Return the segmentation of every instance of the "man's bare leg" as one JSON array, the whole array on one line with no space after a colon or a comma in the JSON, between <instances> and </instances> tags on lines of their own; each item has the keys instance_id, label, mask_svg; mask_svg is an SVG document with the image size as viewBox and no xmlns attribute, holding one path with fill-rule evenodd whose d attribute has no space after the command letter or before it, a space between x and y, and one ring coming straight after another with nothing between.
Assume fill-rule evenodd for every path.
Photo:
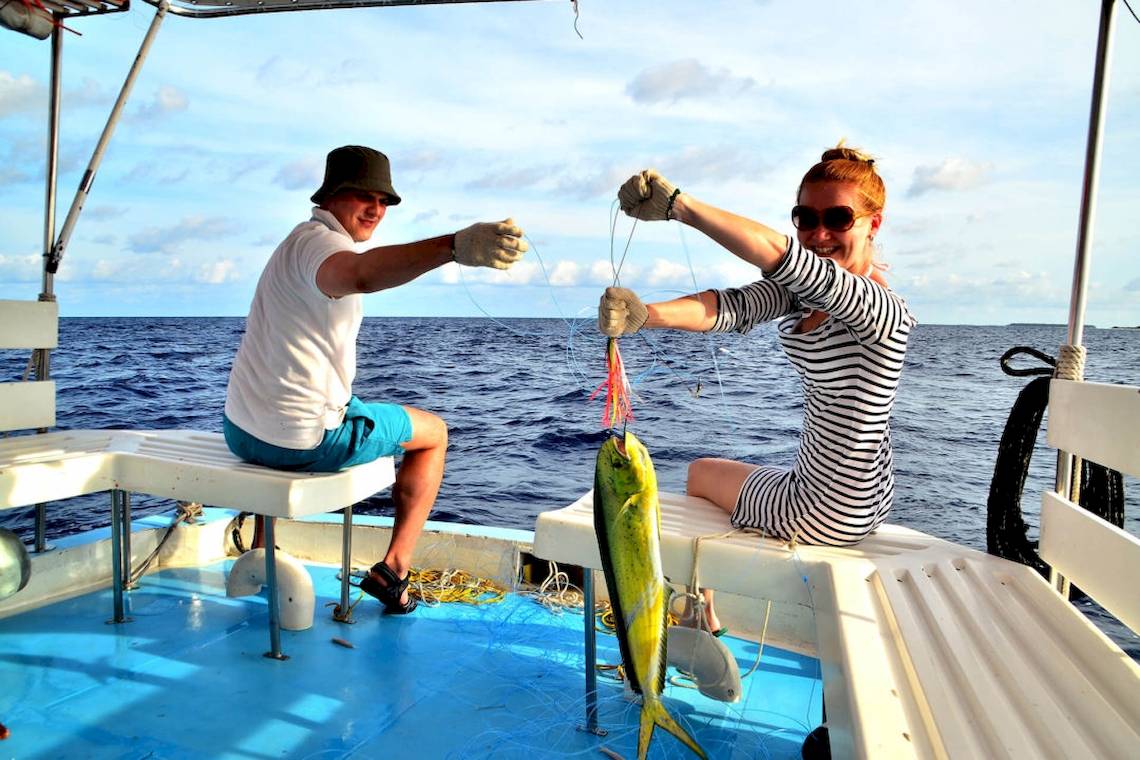
<instances>
[{"instance_id":1,"label":"man's bare leg","mask_svg":"<svg viewBox=\"0 0 1140 760\"><path fill-rule=\"evenodd\" d=\"M414 549L435 501L442 481L448 438L447 424L439 416L411 407L404 407L412 420L413 439L404 444L405 452L392 489L395 514L392 536L384 561L400 579L410 571ZM388 584L373 572L372 577L382 585ZM407 603L407 592L401 596L401 603Z\"/></svg>"},{"instance_id":2,"label":"man's bare leg","mask_svg":"<svg viewBox=\"0 0 1140 760\"><path fill-rule=\"evenodd\" d=\"M736 503L745 480L752 471L756 469L756 465L724 459L703 458L695 460L691 463L688 470L687 491L688 495L704 498L731 515L735 509ZM705 624L710 632L719 631L722 627L713 605L714 593L712 589L703 589L702 594L704 602ZM686 599L682 614L682 624L698 627L690 599Z\"/></svg>"}]
</instances>

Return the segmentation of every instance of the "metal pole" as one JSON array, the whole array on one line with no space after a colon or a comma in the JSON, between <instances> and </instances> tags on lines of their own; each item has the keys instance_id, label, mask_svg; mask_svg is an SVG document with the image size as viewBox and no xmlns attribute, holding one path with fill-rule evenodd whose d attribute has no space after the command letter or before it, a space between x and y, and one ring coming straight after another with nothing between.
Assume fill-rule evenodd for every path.
<instances>
[{"instance_id":1,"label":"metal pole","mask_svg":"<svg viewBox=\"0 0 1140 760\"><path fill-rule=\"evenodd\" d=\"M162 0L150 25L113 108L78 188L60 234L45 264L46 271L52 274L56 273L98 169L108 144L155 36L169 7L169 0Z\"/></svg>"},{"instance_id":2,"label":"metal pole","mask_svg":"<svg viewBox=\"0 0 1140 760\"><path fill-rule=\"evenodd\" d=\"M1091 257L1090 253L1092 232L1095 216L1097 187L1100 167L1102 139L1102 126L1107 108L1105 95L1108 87L1115 5L1115 0L1102 0L1096 59L1089 122L1076 257L1071 295L1068 331L1068 344L1076 346L1082 345L1087 293L1087 278Z\"/></svg>"},{"instance_id":3,"label":"metal pole","mask_svg":"<svg viewBox=\"0 0 1140 760\"><path fill-rule=\"evenodd\" d=\"M122 552L121 535L122 491L114 488L111 492L111 522L112 566L112 587L114 607L114 619L109 622L120 623L126 622L124 611L122 576Z\"/></svg>"},{"instance_id":4,"label":"metal pole","mask_svg":"<svg viewBox=\"0 0 1140 760\"><path fill-rule=\"evenodd\" d=\"M1108 88L1115 9L1115 0L1102 0L1090 111L1076 253L1070 301L1067 341L1070 346L1082 346L1087 296L1087 279L1091 261L1091 239L1094 222L1103 137L1103 123L1107 109L1106 93ZM1058 451L1055 490L1067 498L1072 496L1073 473L1075 458L1068 452ZM1050 578L1055 588L1067 596L1068 581L1051 567Z\"/></svg>"},{"instance_id":5,"label":"metal pole","mask_svg":"<svg viewBox=\"0 0 1140 760\"><path fill-rule=\"evenodd\" d=\"M122 569L123 575L122 586L124 590L129 590L138 586L132 580L132 559L131 540L132 536L131 519L131 492L122 491L121 499L122 509L122 540L123 548Z\"/></svg>"},{"instance_id":6,"label":"metal pole","mask_svg":"<svg viewBox=\"0 0 1140 760\"><path fill-rule=\"evenodd\" d=\"M41 293L38 300L44 302L56 301L53 291L54 275L46 270L55 241L55 211L58 168L59 123L61 92L61 79L63 28L59 22L53 28L52 34L47 157L45 170L46 180L43 246L44 268ZM35 504L34 553L44 553L50 549L46 542L46 504ZM38 381L50 380L50 349L38 349L35 353L35 376ZM38 433L46 433L47 429L40 429ZM62 21L57 14L56 21Z\"/></svg>"},{"instance_id":7,"label":"metal pole","mask_svg":"<svg viewBox=\"0 0 1140 760\"><path fill-rule=\"evenodd\" d=\"M289 659L281 652L280 639L280 626L277 577L275 559L275 517L266 517L264 521L265 558L266 576L268 591L269 625L271 649L264 657L280 660Z\"/></svg>"},{"instance_id":8,"label":"metal pole","mask_svg":"<svg viewBox=\"0 0 1140 760\"><path fill-rule=\"evenodd\" d=\"M45 200L43 256L45 260L40 301L54 301L53 287L54 275L48 269L47 264L55 244L55 213L58 170L59 130L63 29L58 14L52 33L48 136L45 193Z\"/></svg>"},{"instance_id":9,"label":"metal pole","mask_svg":"<svg viewBox=\"0 0 1140 760\"><path fill-rule=\"evenodd\" d=\"M352 529L353 509L351 505L344 508L343 513L341 587L340 604L334 611L333 619L339 622L352 623L351 612L349 604L350 586L349 582L352 566L351 558L352 554Z\"/></svg>"},{"instance_id":10,"label":"metal pole","mask_svg":"<svg viewBox=\"0 0 1140 760\"><path fill-rule=\"evenodd\" d=\"M593 570L585 566L583 577L584 630L586 695L586 720L585 731L603 736L605 732L599 729L597 717L597 687L595 622L594 617L594 593Z\"/></svg>"}]
</instances>

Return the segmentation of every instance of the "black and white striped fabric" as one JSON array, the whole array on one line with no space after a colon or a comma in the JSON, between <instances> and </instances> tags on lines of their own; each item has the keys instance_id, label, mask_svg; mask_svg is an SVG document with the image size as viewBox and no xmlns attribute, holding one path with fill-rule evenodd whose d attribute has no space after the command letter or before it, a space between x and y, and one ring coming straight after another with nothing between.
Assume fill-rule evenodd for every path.
<instances>
[{"instance_id":1,"label":"black and white striped fabric","mask_svg":"<svg viewBox=\"0 0 1140 760\"><path fill-rule=\"evenodd\" d=\"M733 526L759 528L780 538L814 544L843 545L855 543L883 522L892 505L894 484L889 418L902 368L908 337L915 321L902 298L866 277L855 275L806 250L792 236L787 253L778 268L763 280L738 288L716 291L720 308L713 330L748 332L754 325L780 318L778 325L779 342L803 381L804 421L796 462L790 471L761 465L746 478L732 517ZM797 334L794 327L815 308L828 314L829 318L809 333Z\"/></svg>"}]
</instances>

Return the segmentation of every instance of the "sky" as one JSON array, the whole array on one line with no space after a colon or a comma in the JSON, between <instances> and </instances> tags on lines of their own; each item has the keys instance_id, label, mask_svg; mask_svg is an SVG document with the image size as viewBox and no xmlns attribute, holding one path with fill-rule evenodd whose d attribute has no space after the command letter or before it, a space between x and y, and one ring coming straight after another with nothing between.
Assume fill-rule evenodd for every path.
<instances>
[{"instance_id":1,"label":"sky","mask_svg":"<svg viewBox=\"0 0 1140 760\"><path fill-rule=\"evenodd\" d=\"M446 265L407 285L364 297L366 316L582 317L592 312L619 259L622 283L651 300L757 280L760 273L694 231L674 223L638 224L612 212L617 186L632 173L652 166L693 196L788 232L796 187L805 171L841 138L875 156L889 193L878 243L891 285L906 298L921 324L1065 323L1077 237L1099 9L1095 0L883 0L873 3L784 0L579 0L538 1L269 14L217 20L166 17L94 182L54 286L63 316L243 316L265 261L291 228L308 217L327 151L341 144L368 144L389 154L402 205L390 208L371 244L407 242L510 216L525 229L533 251L508 273ZM1089 287L1089 325L1140 325L1140 24L1118 3ZM0 28L0 298L34 298L40 292L50 44ZM155 9L139 0L129 12L72 20L64 37L58 225L62 220Z\"/></svg>"}]
</instances>

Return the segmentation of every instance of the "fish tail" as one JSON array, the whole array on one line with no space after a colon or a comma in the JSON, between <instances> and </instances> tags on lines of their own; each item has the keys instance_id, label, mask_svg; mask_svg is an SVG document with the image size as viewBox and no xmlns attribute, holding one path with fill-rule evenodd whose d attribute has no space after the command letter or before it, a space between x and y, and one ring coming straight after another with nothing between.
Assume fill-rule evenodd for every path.
<instances>
[{"instance_id":1,"label":"fish tail","mask_svg":"<svg viewBox=\"0 0 1140 760\"><path fill-rule=\"evenodd\" d=\"M649 698L648 694L644 700L640 716L640 722L638 746L638 759L642 760L646 758L654 729L659 726L672 734L682 742L695 754L703 760L707 760L707 756L703 750L684 728L669 714L661 700Z\"/></svg>"}]
</instances>

